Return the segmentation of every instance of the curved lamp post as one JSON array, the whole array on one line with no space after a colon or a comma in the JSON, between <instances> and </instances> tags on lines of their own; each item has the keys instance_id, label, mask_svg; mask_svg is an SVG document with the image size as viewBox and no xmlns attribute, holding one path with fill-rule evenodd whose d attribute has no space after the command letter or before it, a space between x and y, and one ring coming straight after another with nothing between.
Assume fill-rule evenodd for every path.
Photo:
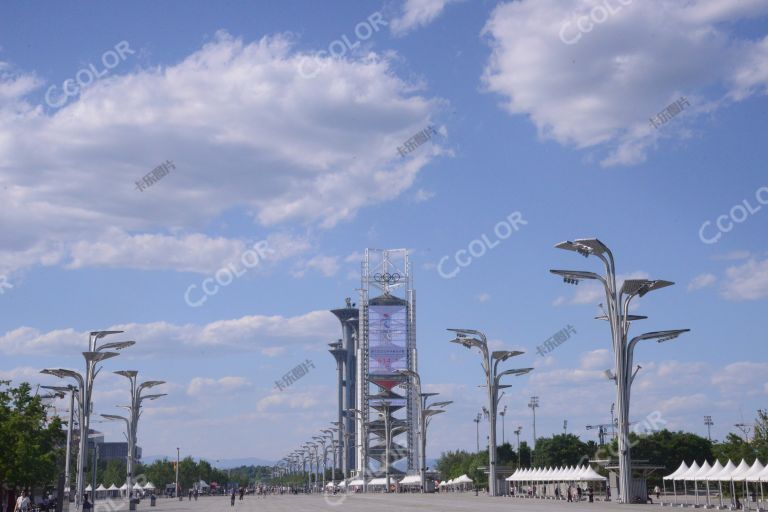
<instances>
[{"instance_id":1,"label":"curved lamp post","mask_svg":"<svg viewBox=\"0 0 768 512\"><path fill-rule=\"evenodd\" d=\"M496 464L496 421L497 415L499 380L503 375L522 375L532 371L532 368L509 370L498 374L498 364L510 358L524 353L520 351L499 351L489 352L486 336L483 332L471 329L448 329L456 334L456 338L450 341L461 345L469 349L478 348L482 356L482 365L486 379L486 385L488 390L489 438L489 494L497 497Z\"/></svg>"},{"instance_id":2,"label":"curved lamp post","mask_svg":"<svg viewBox=\"0 0 768 512\"><path fill-rule=\"evenodd\" d=\"M608 308L607 317L611 330L617 392L619 443L619 488L620 500L628 504L633 500L629 495L631 487L631 456L628 436L630 387L633 380L631 354L637 342L627 344L627 336L631 321L646 318L628 314L630 303L635 296L642 297L649 292L670 286L675 283L662 280L632 279L625 281L620 289L616 286L616 273L614 257L609 248L597 238L560 242L555 248L576 252L585 257L594 256L602 261L607 273L604 277L592 272L565 270L549 270L553 274L561 276L566 283L575 284L584 279L600 281L604 288ZM662 331L668 333L675 333L674 338L688 329L675 331ZM644 334L638 339L653 339L654 336L643 338ZM656 333L646 333L651 336Z\"/></svg>"}]
</instances>

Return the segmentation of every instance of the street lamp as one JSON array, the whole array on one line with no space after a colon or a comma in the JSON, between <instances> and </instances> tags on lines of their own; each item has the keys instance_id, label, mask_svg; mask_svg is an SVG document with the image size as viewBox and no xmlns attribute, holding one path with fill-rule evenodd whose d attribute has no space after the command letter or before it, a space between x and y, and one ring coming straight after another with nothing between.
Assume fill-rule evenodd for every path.
<instances>
[{"instance_id":1,"label":"street lamp","mask_svg":"<svg viewBox=\"0 0 768 512\"><path fill-rule=\"evenodd\" d=\"M502 418L502 444L505 444L505 417L507 410L507 405L505 405L503 410L499 413Z\"/></svg>"},{"instance_id":2,"label":"street lamp","mask_svg":"<svg viewBox=\"0 0 768 512\"><path fill-rule=\"evenodd\" d=\"M518 426L516 430L513 432L516 434L517 440L518 465L518 467L521 467L521 463L520 442L520 434L522 430L522 426Z\"/></svg>"},{"instance_id":3,"label":"street lamp","mask_svg":"<svg viewBox=\"0 0 768 512\"><path fill-rule=\"evenodd\" d=\"M486 379L486 385L488 389L489 415L489 493L492 497L497 495L496 466L496 417L499 398L498 394L500 378L505 375L512 375L519 376L530 372L532 368L508 370L498 374L498 364L510 358L524 353L520 351L509 351L505 350L489 352L486 335L482 332L472 329L448 329L456 334L456 338L449 341L460 344L466 348L477 348L481 351L483 367Z\"/></svg>"},{"instance_id":4,"label":"street lamp","mask_svg":"<svg viewBox=\"0 0 768 512\"><path fill-rule=\"evenodd\" d=\"M435 402L427 406L427 398L438 395L438 393L422 393L421 382L420 375L415 371L408 369L400 369L395 372L410 378L416 389L416 394L419 398L417 415L419 428L420 454L418 466L422 493L426 493L426 433L430 417L446 411L440 410L433 410L432 407L444 407L452 403L452 401Z\"/></svg>"},{"instance_id":5,"label":"street lamp","mask_svg":"<svg viewBox=\"0 0 768 512\"><path fill-rule=\"evenodd\" d=\"M75 401L77 398L79 404L79 395L77 395L80 389L72 385L66 386L42 386L43 388L62 393L70 393L69 421L68 421L67 436L65 458L65 478L64 483L65 495L68 499L71 491L70 486L70 470L71 448L71 444L73 428L74 408ZM40 373L45 373L45 369L44 371Z\"/></svg>"},{"instance_id":6,"label":"street lamp","mask_svg":"<svg viewBox=\"0 0 768 512\"><path fill-rule=\"evenodd\" d=\"M82 353L86 362L86 371L85 376L73 370L61 369L43 369L41 373L55 376L59 378L72 378L77 382L79 391L78 397L79 411L79 426L80 432L77 464L76 507L80 509L85 486L84 477L85 455L87 448L87 442L89 430L89 424L91 409L91 400L93 383L100 370L95 368L97 363L119 355L115 352L96 352L91 351Z\"/></svg>"},{"instance_id":7,"label":"street lamp","mask_svg":"<svg viewBox=\"0 0 768 512\"><path fill-rule=\"evenodd\" d=\"M122 370L113 372L113 373L127 378L130 383L130 405L124 406L129 412L128 447L127 470L126 484L127 486L127 494L129 501L129 510L135 510L135 503L131 500L132 496L133 478L132 474L134 464L135 448L137 444L137 437L138 423L141 413L141 403L145 400L154 400L167 394L141 395L142 390L166 383L163 380L147 381L137 386L136 379L139 371L134 370Z\"/></svg>"},{"instance_id":8,"label":"street lamp","mask_svg":"<svg viewBox=\"0 0 768 512\"><path fill-rule=\"evenodd\" d=\"M671 286L673 282L661 280L633 279L626 280L620 290L616 285L615 261L612 253L605 244L595 238L561 242L554 247L576 252L585 257L594 256L603 262L606 272L605 277L592 272L565 270L549 270L553 274L561 276L567 284L577 284L582 279L598 280L604 287L608 309L606 316L610 324L615 361L615 378L617 386L618 423L619 431L619 492L621 500L626 503L631 503L633 498L629 496L631 487L631 456L628 437L629 400L631 384L635 374L632 373L632 352L637 341L644 339L673 339L688 330L664 331L668 336L654 336L659 333L648 333L632 340L629 347L626 340L631 321L645 318L628 314L630 301L636 296L643 296L652 291Z\"/></svg>"}]
</instances>

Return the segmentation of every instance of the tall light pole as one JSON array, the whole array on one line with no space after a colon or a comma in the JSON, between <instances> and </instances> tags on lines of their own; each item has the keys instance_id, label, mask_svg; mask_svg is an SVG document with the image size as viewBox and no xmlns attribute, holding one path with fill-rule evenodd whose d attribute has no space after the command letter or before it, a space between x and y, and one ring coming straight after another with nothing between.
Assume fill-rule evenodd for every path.
<instances>
[{"instance_id":1,"label":"tall light pole","mask_svg":"<svg viewBox=\"0 0 768 512\"><path fill-rule=\"evenodd\" d=\"M130 385L130 404L124 407L129 410L128 448L127 469L126 483L127 487L127 493L129 500L129 510L135 510L135 503L131 502L133 482L133 472L135 452L137 444L137 437L138 423L141 412L141 403L145 400L153 400L165 396L165 394L147 395L142 395L141 392L146 389L166 383L163 381L147 381L138 385L136 381L138 372L134 370L120 370L112 373L128 378Z\"/></svg>"},{"instance_id":2,"label":"tall light pole","mask_svg":"<svg viewBox=\"0 0 768 512\"><path fill-rule=\"evenodd\" d=\"M332 473L331 478L335 487L335 480L336 458L336 448L338 440L334 438L336 431L339 429L333 428L320 430L329 437L330 445L329 445L332 451L333 457L332 469Z\"/></svg>"},{"instance_id":3,"label":"tall light pole","mask_svg":"<svg viewBox=\"0 0 768 512\"><path fill-rule=\"evenodd\" d=\"M505 417L507 410L507 405L505 405L503 410L499 413L502 418L502 444L505 444Z\"/></svg>"},{"instance_id":4,"label":"tall light pole","mask_svg":"<svg viewBox=\"0 0 768 512\"><path fill-rule=\"evenodd\" d=\"M516 430L513 432L516 434L517 438L517 443L518 463L518 467L521 467L521 463L520 442L520 434L522 430L522 426L518 426Z\"/></svg>"},{"instance_id":5,"label":"tall light pole","mask_svg":"<svg viewBox=\"0 0 768 512\"><path fill-rule=\"evenodd\" d=\"M715 425L714 424L711 415L708 415L704 416L704 423L707 427L708 433L708 438L711 443L712 438L711 437L711 426Z\"/></svg>"},{"instance_id":6,"label":"tall light pole","mask_svg":"<svg viewBox=\"0 0 768 512\"><path fill-rule=\"evenodd\" d=\"M476 417L472 420L476 423L476 440L477 450L478 454L480 452L479 443L479 422L480 424L482 418L482 414L481 413L477 413Z\"/></svg>"},{"instance_id":7,"label":"tall light pole","mask_svg":"<svg viewBox=\"0 0 768 512\"><path fill-rule=\"evenodd\" d=\"M456 334L456 338L449 341L459 344L469 349L476 348L480 350L482 357L482 365L484 370L488 392L488 407L490 419L489 436L489 493L492 497L497 495L496 466L496 422L498 403L499 398L498 393L500 378L506 375L512 375L519 376L531 372L532 368L508 370L498 373L498 364L523 353L519 351L489 351L486 337L484 333L478 330L470 329L448 329Z\"/></svg>"},{"instance_id":8,"label":"tall light pole","mask_svg":"<svg viewBox=\"0 0 768 512\"><path fill-rule=\"evenodd\" d=\"M179 501L182 501L181 492L179 484L179 475L180 453L180 449L181 448L177 447L177 458L175 472L175 483L176 489L175 493Z\"/></svg>"},{"instance_id":9,"label":"tall light pole","mask_svg":"<svg viewBox=\"0 0 768 512\"><path fill-rule=\"evenodd\" d=\"M533 416L533 453L536 454L536 447L537 443L536 434L536 410L539 406L539 396L531 396L527 407L531 408ZM533 462L534 457L531 457L532 461Z\"/></svg>"},{"instance_id":10,"label":"tall light pole","mask_svg":"<svg viewBox=\"0 0 768 512\"><path fill-rule=\"evenodd\" d=\"M420 478L421 493L426 493L426 437L427 427L430 421L431 416L445 412L444 410L429 409L433 407L443 407L449 405L453 401L436 402L427 406L427 398L437 395L437 393L422 393L421 381L420 376L417 372L409 369L401 369L396 372L409 378L409 382L415 386L416 394L419 398L418 403L418 410L417 414L419 429L420 454L418 467Z\"/></svg>"},{"instance_id":11,"label":"tall light pole","mask_svg":"<svg viewBox=\"0 0 768 512\"><path fill-rule=\"evenodd\" d=\"M77 463L76 508L81 509L85 486L84 476L85 458L87 450L87 442L89 430L89 423L91 408L91 400L93 383L99 371L95 367L98 362L117 356L116 352L89 352L83 353L86 363L86 372L85 376L75 371L66 369L45 369L40 372L62 378L73 378L77 383L79 392L77 397L79 406L79 443Z\"/></svg>"},{"instance_id":12,"label":"tall light pole","mask_svg":"<svg viewBox=\"0 0 768 512\"><path fill-rule=\"evenodd\" d=\"M660 342L673 339L689 329L650 333L634 338L628 345L627 338L630 322L647 318L629 314L630 303L635 296L642 297L649 292L669 286L675 283L662 280L632 279L624 281L620 290L616 284L616 271L614 258L611 250L598 239L580 239L558 243L555 248L576 252L585 257L594 256L601 260L606 270L606 276L601 276L593 272L565 270L549 270L553 274L561 276L566 283L575 284L584 279L599 281L604 288L608 310L604 318L609 322L612 338L616 384L619 439L619 488L620 502L631 503L633 498L630 494L632 476L631 455L628 436L629 430L629 412L630 390L634 375L632 371L632 353L637 342L643 339L656 339Z\"/></svg>"},{"instance_id":13,"label":"tall light pole","mask_svg":"<svg viewBox=\"0 0 768 512\"><path fill-rule=\"evenodd\" d=\"M327 461L326 438L323 436L313 436L313 438L319 445L323 454L323 465L322 484L322 488L324 491L326 483L326 479L325 475L327 468ZM319 460L318 463L319 466Z\"/></svg>"},{"instance_id":14,"label":"tall light pole","mask_svg":"<svg viewBox=\"0 0 768 512\"><path fill-rule=\"evenodd\" d=\"M70 385L66 386L42 386L43 388L52 390L61 393L69 393L70 397L69 417L68 421L65 460L65 475L64 482L65 496L68 503L71 490L70 487L70 470L71 448L74 414L74 407L76 398L79 391L77 387Z\"/></svg>"}]
</instances>

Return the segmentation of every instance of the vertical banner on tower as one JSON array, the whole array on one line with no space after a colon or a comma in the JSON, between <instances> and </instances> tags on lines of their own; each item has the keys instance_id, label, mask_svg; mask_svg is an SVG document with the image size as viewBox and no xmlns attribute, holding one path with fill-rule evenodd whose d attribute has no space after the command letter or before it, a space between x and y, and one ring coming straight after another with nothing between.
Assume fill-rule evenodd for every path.
<instances>
[{"instance_id":1,"label":"vertical banner on tower","mask_svg":"<svg viewBox=\"0 0 768 512\"><path fill-rule=\"evenodd\" d=\"M369 309L369 371L370 375L378 377L397 376L396 370L407 369L407 305L371 305Z\"/></svg>"}]
</instances>

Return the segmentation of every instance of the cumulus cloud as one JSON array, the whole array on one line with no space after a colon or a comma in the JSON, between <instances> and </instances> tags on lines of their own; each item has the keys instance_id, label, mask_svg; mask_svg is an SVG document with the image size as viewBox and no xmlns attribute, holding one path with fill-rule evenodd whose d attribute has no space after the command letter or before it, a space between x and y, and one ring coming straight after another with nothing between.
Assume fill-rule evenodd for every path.
<instances>
[{"instance_id":1,"label":"cumulus cloud","mask_svg":"<svg viewBox=\"0 0 768 512\"><path fill-rule=\"evenodd\" d=\"M410 187L420 170L441 152L438 146L407 159L397 157L398 144L429 123L443 102L419 94L418 86L396 77L387 59L374 54L344 59L319 58L323 68L310 80L299 71L308 56L294 51L293 40L280 34L249 43L220 31L211 41L176 64L108 76L90 86L76 99L54 112L31 104L27 97L41 85L32 73L0 71L0 150L4 172L0 179L3 199L0 221L6 227L0 253L0 263L6 271L36 265L103 265L145 268L165 252L166 262L190 271L208 271L215 261L237 250L240 242L197 235L210 222L232 209L240 209L266 228L284 227L288 222L329 228L354 216L361 207L394 199ZM139 191L134 183L164 160L172 160L176 168L152 187Z\"/></svg>"},{"instance_id":2,"label":"cumulus cloud","mask_svg":"<svg viewBox=\"0 0 768 512\"><path fill-rule=\"evenodd\" d=\"M124 353L127 357L135 356L146 357L159 354L193 352L226 348L228 353L235 351L260 351L266 355L277 355L281 352L273 349L278 345L315 343L317 339L330 338L338 334L338 323L328 311L313 311L302 315L290 317L276 315L250 315L235 319L215 321L204 325L187 324L177 325L166 322L156 322L144 324L131 323L112 326L107 329L125 331L125 339L141 340L141 352L133 353L129 347ZM0 354L15 355L69 355L78 349L82 349L88 338L88 332L79 332L71 328L45 332L29 327L19 327L0 336Z\"/></svg>"},{"instance_id":3,"label":"cumulus cloud","mask_svg":"<svg viewBox=\"0 0 768 512\"><path fill-rule=\"evenodd\" d=\"M330 277L336 275L340 267L338 257L334 256L317 255L310 259L299 264L298 268L292 272L295 277L303 277L308 271L311 272L317 271L326 277Z\"/></svg>"},{"instance_id":4,"label":"cumulus cloud","mask_svg":"<svg viewBox=\"0 0 768 512\"><path fill-rule=\"evenodd\" d=\"M607 2L600 0L523 0L502 3L494 10L483 31L493 51L482 78L488 90L504 97L503 107L511 114L528 116L541 137L580 149L592 147L605 152L602 165L629 165L641 162L662 137L688 136L686 117L709 113L730 103L765 93L768 82L768 38L753 40L738 36L733 27L741 20L762 17L768 13L768 4L760 0L733 2L726 0L662 0L655 2ZM690 105L683 114L656 130L648 120L684 95Z\"/></svg>"},{"instance_id":5,"label":"cumulus cloud","mask_svg":"<svg viewBox=\"0 0 768 512\"><path fill-rule=\"evenodd\" d=\"M429 24L441 15L447 5L451 3L455 3L458 0L405 0L400 15L392 20L390 24L390 29L393 34L398 36L403 35L415 29Z\"/></svg>"},{"instance_id":6,"label":"cumulus cloud","mask_svg":"<svg viewBox=\"0 0 768 512\"><path fill-rule=\"evenodd\" d=\"M253 385L246 378L234 376L226 376L218 379L200 377L196 377L191 380L187 388L186 393L191 396L198 397L212 397L226 395L231 395L248 389Z\"/></svg>"},{"instance_id":7,"label":"cumulus cloud","mask_svg":"<svg viewBox=\"0 0 768 512\"><path fill-rule=\"evenodd\" d=\"M768 259L760 261L754 258L752 258L741 265L727 268L725 274L725 279L722 290L723 296L727 299L737 301L756 300L768 297Z\"/></svg>"},{"instance_id":8,"label":"cumulus cloud","mask_svg":"<svg viewBox=\"0 0 768 512\"><path fill-rule=\"evenodd\" d=\"M698 290L706 287L710 286L715 283L717 279L715 275L710 273L704 273L706 274L701 274L692 279L687 288L689 292L690 291Z\"/></svg>"}]
</instances>

